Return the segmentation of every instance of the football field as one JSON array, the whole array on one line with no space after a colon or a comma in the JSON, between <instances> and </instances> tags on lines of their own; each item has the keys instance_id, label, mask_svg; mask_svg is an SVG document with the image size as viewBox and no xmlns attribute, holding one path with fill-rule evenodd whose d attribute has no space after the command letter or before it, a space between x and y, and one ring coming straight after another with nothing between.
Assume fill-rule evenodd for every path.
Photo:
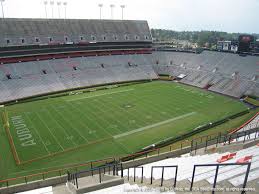
<instances>
[{"instance_id":1,"label":"football field","mask_svg":"<svg viewBox=\"0 0 259 194\"><path fill-rule=\"evenodd\" d=\"M101 152L113 153L113 155L120 154L127 154L132 153L161 140L186 133L201 125L218 120L232 114L242 111L246 109L244 105L236 100L227 97L184 85L170 82L155 81L153 82L119 87L60 97L18 104L5 107L5 113L8 118L10 135L9 141L13 146L13 153L17 158L16 163L21 164L39 161L49 158L59 160L58 156L63 156L60 164L65 164L77 152L88 156L88 160L97 157L107 156Z\"/></svg>"}]
</instances>

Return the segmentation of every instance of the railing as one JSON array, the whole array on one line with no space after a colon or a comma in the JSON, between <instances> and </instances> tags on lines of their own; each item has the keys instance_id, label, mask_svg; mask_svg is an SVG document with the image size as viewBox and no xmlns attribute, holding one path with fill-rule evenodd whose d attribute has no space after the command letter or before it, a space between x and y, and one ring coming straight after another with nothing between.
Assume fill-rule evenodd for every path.
<instances>
[{"instance_id":1,"label":"railing","mask_svg":"<svg viewBox=\"0 0 259 194\"><path fill-rule=\"evenodd\" d=\"M121 178L125 177L124 176L123 172L124 168L122 163L114 163L110 164L107 164L103 166L98 167L74 173L67 172L67 181L71 183L78 189L79 187L78 182L78 178L82 177L79 175L87 174L90 176L94 174L98 174L99 176L99 183L102 183L102 174L106 174L106 170L107 168L110 175L111 171L112 168L112 175L114 176L118 175L118 171L121 170ZM217 183L217 179L219 174L219 171L220 167L229 166L247 166L247 167L244 180L242 187L241 194L245 194L245 190L251 166L251 162L247 163L236 163L214 164L197 164L193 166L193 170L192 175L190 186L190 192L191 190L192 192L194 183L196 170L197 168L206 167L216 167L214 179L212 189L212 194L214 194ZM163 186L165 169L170 169L175 168L173 187L176 188L178 171L178 166L176 165L171 165L169 166L152 166L151 168L151 172L150 183L152 186L153 182L153 171L157 168L162 169L161 174L161 180L160 184L161 188ZM134 169L133 180L135 183L136 181L136 171L137 169L141 169L141 185L143 182L144 167L142 166L135 166L133 167L127 168L128 173L127 176L128 181L129 181L130 173L130 169ZM97 170L97 173L93 173L96 172Z\"/></svg>"},{"instance_id":2,"label":"railing","mask_svg":"<svg viewBox=\"0 0 259 194\"><path fill-rule=\"evenodd\" d=\"M190 191L192 191L194 180L195 176L196 168L201 167L208 167L215 166L216 168L215 176L214 178L212 194L216 193L215 192L215 188L216 188L218 173L220 165L221 166L243 166L247 165L247 168L244 181L242 188L243 188L241 192L241 194L244 194L245 192L245 190L249 173L251 165L251 163L227 163L225 164L204 164L194 165L193 170L192 178L191 182Z\"/></svg>"},{"instance_id":3,"label":"railing","mask_svg":"<svg viewBox=\"0 0 259 194\"><path fill-rule=\"evenodd\" d=\"M116 163L112 163L114 164L107 164L103 166L98 167L89 169L90 170L86 170L74 173L67 172L67 181L73 184L77 189L79 188L78 181L78 177L79 179L81 175L91 173L92 177L96 171L98 171L99 179L99 183L102 183L102 178L101 178L102 173L105 174L106 174L106 168L108 168L108 173L110 174L112 168L113 176L114 176L118 174L118 164Z\"/></svg>"},{"instance_id":4,"label":"railing","mask_svg":"<svg viewBox=\"0 0 259 194\"><path fill-rule=\"evenodd\" d=\"M176 165L172 165L174 166L152 166L151 171L151 176L150 183L152 186L153 182L153 169L156 168L162 168L161 182L160 184L161 188L163 186L164 176L164 172L165 168L175 168L175 171L174 182L173 186L175 189L177 180L178 166Z\"/></svg>"},{"instance_id":5,"label":"railing","mask_svg":"<svg viewBox=\"0 0 259 194\"><path fill-rule=\"evenodd\" d=\"M231 130L230 134L236 133L237 132L243 128L255 119L259 114L259 113L258 111L255 115L246 122L237 128L232 130Z\"/></svg>"},{"instance_id":6,"label":"railing","mask_svg":"<svg viewBox=\"0 0 259 194\"><path fill-rule=\"evenodd\" d=\"M4 187L9 187L10 185L23 184L27 184L30 182L37 180L44 180L48 178L55 177L61 177L67 175L67 171L76 171L76 172L82 168L91 167L89 168L94 168L94 166L102 166L111 163L115 163L113 162L117 160L116 159L111 157L101 160L91 161L86 163L68 166L61 168L33 174L11 178L3 180L0 180L0 188Z\"/></svg>"},{"instance_id":7,"label":"railing","mask_svg":"<svg viewBox=\"0 0 259 194\"><path fill-rule=\"evenodd\" d=\"M245 137L244 138L242 142L243 143L244 143L249 140L256 140L258 137L259 139L259 128L255 128L250 130L239 132L232 134L227 134L223 135L220 133L219 133L215 136L210 136L212 135L205 136L191 140L191 151L189 152L194 152L195 155L197 150L197 149L204 148L206 152L208 146L215 145L217 148L219 144L223 143L223 145L229 144L233 143L231 142L236 139L238 142L239 138ZM254 134L254 137L252 138L251 139L251 134Z\"/></svg>"},{"instance_id":8,"label":"railing","mask_svg":"<svg viewBox=\"0 0 259 194\"><path fill-rule=\"evenodd\" d=\"M141 183L143 183L143 178L144 170L143 166L138 166L136 167L135 165L135 167L127 168L128 173L127 177L129 182L130 173L131 172L129 172L131 168L135 169L134 170L133 179L134 182L136 182L136 169L141 169ZM123 177L123 168L121 164L121 177Z\"/></svg>"},{"instance_id":9,"label":"railing","mask_svg":"<svg viewBox=\"0 0 259 194\"><path fill-rule=\"evenodd\" d=\"M119 161L124 161L126 157L131 160L139 159L144 158L150 156L160 155L162 153L171 152L188 148L192 152L196 153L197 149L203 148L207 149L208 146L213 145L217 147L219 143L227 144L231 144L233 139L238 139L244 137L243 143L248 140L252 140L251 134L255 133L254 141L259 137L259 128L255 128L257 129L253 129L246 131L240 132L232 134L225 134L223 135L220 133L193 139L192 141L182 141L180 145L172 150L171 146L164 150L160 148L155 148L151 150L144 151L129 155L116 158L111 157L106 159L88 162L86 163L73 165L69 166L65 166L62 168L47 171L29 175L16 177L3 180L0 180L0 188L4 186L8 187L12 185L24 183L26 184L32 181L39 180L44 180L51 177L66 175L67 171L74 169L76 172L80 168L89 166L90 168L94 168L94 166L100 166L109 163ZM125 160L128 161L130 160Z\"/></svg>"}]
</instances>

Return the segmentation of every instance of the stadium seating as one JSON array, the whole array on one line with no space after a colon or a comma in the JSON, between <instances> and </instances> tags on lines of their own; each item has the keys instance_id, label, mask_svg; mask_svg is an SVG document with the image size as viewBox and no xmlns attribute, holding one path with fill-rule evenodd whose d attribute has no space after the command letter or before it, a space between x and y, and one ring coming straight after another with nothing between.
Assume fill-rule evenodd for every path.
<instances>
[{"instance_id":1,"label":"stadium seating","mask_svg":"<svg viewBox=\"0 0 259 194\"><path fill-rule=\"evenodd\" d=\"M244 126L238 130L238 132L247 131L251 129L254 129L259 127L259 114L256 114L258 115L254 115L256 116L248 123Z\"/></svg>"},{"instance_id":2,"label":"stadium seating","mask_svg":"<svg viewBox=\"0 0 259 194\"><path fill-rule=\"evenodd\" d=\"M180 82L227 95L237 97L244 95L253 95L258 96L259 92L259 80L252 78L257 78L256 73L257 67L256 62L258 58L251 56L247 56L245 61L242 57L233 54L205 51L199 54L176 52L155 52L151 55L124 55L72 58L47 60L31 62L25 62L0 65L0 87L1 91L0 98L0 102L12 100L40 94L93 85L117 82L147 79L156 79L158 74L169 74L175 78L181 74L186 75ZM244 68L240 63L242 63L248 67ZM10 74L11 80L6 76ZM231 60L236 62L231 65ZM237 60L240 58L241 62Z\"/></svg>"},{"instance_id":3,"label":"stadium seating","mask_svg":"<svg viewBox=\"0 0 259 194\"><path fill-rule=\"evenodd\" d=\"M0 21L0 47L13 46L29 45L50 44L55 44L89 42L112 42L135 41L152 41L148 25L146 21L113 20L88 20L65 19L67 20L59 19L24 19L10 18L6 18Z\"/></svg>"},{"instance_id":4,"label":"stadium seating","mask_svg":"<svg viewBox=\"0 0 259 194\"><path fill-rule=\"evenodd\" d=\"M157 79L157 76L151 65L143 63L145 55L123 55L119 56L86 57L78 58L74 58L29 62L25 62L10 64L5 64L1 65L0 72L3 74L0 80L0 88L2 92L0 94L0 102L8 101L41 94L88 86L111 83L128 81ZM5 71L9 73L12 79L8 79L5 75ZM128 61L136 65L129 66ZM103 63L103 67L99 65Z\"/></svg>"},{"instance_id":5,"label":"stadium seating","mask_svg":"<svg viewBox=\"0 0 259 194\"><path fill-rule=\"evenodd\" d=\"M226 53L209 51L205 51L200 54L177 52L153 52L151 62L157 74L168 74L176 77L182 74L186 75L180 82L202 88L205 88L209 90L238 98L244 95L251 95L258 96L259 92L259 83L257 69L258 71L257 61L258 63L258 57L254 56L250 56L242 57L238 55L230 53Z\"/></svg>"},{"instance_id":6,"label":"stadium seating","mask_svg":"<svg viewBox=\"0 0 259 194\"><path fill-rule=\"evenodd\" d=\"M176 78L182 83L209 90L215 92L239 98L245 95L259 96L258 63L258 57L254 56L241 57L235 54L229 53L206 51L199 54L180 52L163 52L155 51L151 54L137 54L131 55L127 54L99 56L42 60L5 64L0 64L0 103L17 100L28 97L90 86L131 81L158 79L158 74L168 74ZM54 19L50 20L42 19L15 19L7 18L0 21L0 47L35 45L60 44L102 43L109 42L117 43L136 42L152 42L150 31L146 21L108 20L90 20ZM151 178L151 166L179 165L177 181L190 181L194 164L235 163L245 163L251 161L252 163L248 181L259 179L259 144L255 146L232 153L227 152L192 156L189 154L144 165L144 178ZM246 167L221 166L218 182L225 181L236 186L242 185ZM197 169L194 182L205 181L212 184L214 180L215 167ZM104 190L92 192L92 194L104 193L127 193L127 189L132 190L144 190L145 186L126 184ZM254 120L239 130L244 131L258 127L259 114ZM164 180L171 180L175 169L171 169L164 172ZM153 175L155 179L161 179L161 170L155 169ZM131 168L128 175L132 177L135 172ZM52 188L48 187L44 192L52 193ZM136 176L141 178L141 172L137 169ZM232 141L243 141L244 137ZM256 132L249 137L256 137ZM124 175L127 175L128 171L124 170ZM182 74L183 78L178 77Z\"/></svg>"},{"instance_id":7,"label":"stadium seating","mask_svg":"<svg viewBox=\"0 0 259 194\"><path fill-rule=\"evenodd\" d=\"M215 164L215 159L219 156L218 152L213 154L209 154L190 156L189 154L179 157L175 158L171 158L148 164L143 165L144 171L144 177L150 179L151 175L151 166L163 166L178 165L178 172L177 181L187 180L191 181L193 169L193 164ZM251 156L253 153L253 158L251 167L251 171L248 178L248 182L259 178L258 167L259 169L259 146L255 146L241 150L236 153L236 157L232 157L225 161L222 161L222 163L236 163L236 158L240 158L240 162L251 160L250 154ZM240 183L244 179L244 174L246 170L247 166L221 166L218 176L217 182L226 181ZM215 167L211 166L213 167L197 168L195 177L194 182L197 182L205 180L211 184L213 184L215 173ZM169 169L164 171L164 180L172 180L175 170L176 169ZM153 170L153 178L159 180L161 177L161 169ZM141 178L141 170L136 170L136 177ZM134 176L134 169L130 169L129 174L130 178ZM124 175L128 176L128 170L124 170ZM226 153L222 155L230 156L228 155L232 153Z\"/></svg>"},{"instance_id":8,"label":"stadium seating","mask_svg":"<svg viewBox=\"0 0 259 194\"><path fill-rule=\"evenodd\" d=\"M224 155L220 157L217 161L219 163L225 162L229 160L234 158L236 155L236 153L229 153L231 154Z\"/></svg>"},{"instance_id":9,"label":"stadium seating","mask_svg":"<svg viewBox=\"0 0 259 194\"><path fill-rule=\"evenodd\" d=\"M151 54L121 55L67 58L14 63L10 64L0 64L0 102L8 101L41 94L100 84L138 80L157 79L157 74L168 74L176 78L182 75L178 80L182 83L187 84L202 88L215 92L239 98L245 95L259 96L258 64L258 57L254 56L248 56L244 57L231 53L205 51L200 54L180 52L167 52L155 51ZM151 43L152 39L147 21L113 20L109 20L41 19L21 19L7 18L0 21L0 47L18 46L56 44L62 44L98 42L100 43L111 42L123 44L127 42L145 42Z\"/></svg>"},{"instance_id":10,"label":"stadium seating","mask_svg":"<svg viewBox=\"0 0 259 194\"><path fill-rule=\"evenodd\" d=\"M253 156L251 154L250 156L246 156L237 160L236 163L246 163L251 161Z\"/></svg>"}]
</instances>

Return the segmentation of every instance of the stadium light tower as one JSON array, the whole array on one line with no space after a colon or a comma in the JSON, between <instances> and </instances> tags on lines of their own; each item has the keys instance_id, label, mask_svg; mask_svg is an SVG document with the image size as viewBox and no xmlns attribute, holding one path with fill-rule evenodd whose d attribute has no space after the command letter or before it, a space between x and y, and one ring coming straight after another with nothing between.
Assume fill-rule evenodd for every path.
<instances>
[{"instance_id":1,"label":"stadium light tower","mask_svg":"<svg viewBox=\"0 0 259 194\"><path fill-rule=\"evenodd\" d=\"M2 12L2 17L4 20L5 16L4 13L3 2L6 0L0 0L1 4Z\"/></svg>"},{"instance_id":2,"label":"stadium light tower","mask_svg":"<svg viewBox=\"0 0 259 194\"><path fill-rule=\"evenodd\" d=\"M111 19L113 19L113 10L115 6L116 5L112 4L110 5L111 11Z\"/></svg>"},{"instance_id":3,"label":"stadium light tower","mask_svg":"<svg viewBox=\"0 0 259 194\"><path fill-rule=\"evenodd\" d=\"M52 8L52 20L54 17L54 1L50 1L50 4Z\"/></svg>"},{"instance_id":4,"label":"stadium light tower","mask_svg":"<svg viewBox=\"0 0 259 194\"><path fill-rule=\"evenodd\" d=\"M100 10L100 21L102 18L102 10L103 4L98 4L98 6Z\"/></svg>"},{"instance_id":5,"label":"stadium light tower","mask_svg":"<svg viewBox=\"0 0 259 194\"><path fill-rule=\"evenodd\" d=\"M45 11L45 15L47 20L47 7L48 1L44 1Z\"/></svg>"},{"instance_id":6,"label":"stadium light tower","mask_svg":"<svg viewBox=\"0 0 259 194\"><path fill-rule=\"evenodd\" d=\"M60 14L60 10L61 2L57 2L58 10L59 18L60 20L61 15Z\"/></svg>"},{"instance_id":7,"label":"stadium light tower","mask_svg":"<svg viewBox=\"0 0 259 194\"><path fill-rule=\"evenodd\" d=\"M122 5L120 6L122 10L122 21L124 18L124 11L125 5Z\"/></svg>"},{"instance_id":8,"label":"stadium light tower","mask_svg":"<svg viewBox=\"0 0 259 194\"><path fill-rule=\"evenodd\" d=\"M67 2L63 2L65 13L65 20L67 16L67 11L66 6L67 8Z\"/></svg>"}]
</instances>

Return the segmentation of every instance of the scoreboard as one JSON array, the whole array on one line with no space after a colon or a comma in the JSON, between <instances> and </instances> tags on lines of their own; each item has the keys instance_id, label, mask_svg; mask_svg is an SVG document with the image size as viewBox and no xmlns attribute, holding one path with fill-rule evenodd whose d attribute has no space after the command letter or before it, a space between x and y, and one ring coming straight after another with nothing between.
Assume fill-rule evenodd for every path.
<instances>
[{"instance_id":1,"label":"scoreboard","mask_svg":"<svg viewBox=\"0 0 259 194\"><path fill-rule=\"evenodd\" d=\"M238 51L241 52L250 52L253 48L255 40L255 37L251 35L240 35L239 38Z\"/></svg>"}]
</instances>

